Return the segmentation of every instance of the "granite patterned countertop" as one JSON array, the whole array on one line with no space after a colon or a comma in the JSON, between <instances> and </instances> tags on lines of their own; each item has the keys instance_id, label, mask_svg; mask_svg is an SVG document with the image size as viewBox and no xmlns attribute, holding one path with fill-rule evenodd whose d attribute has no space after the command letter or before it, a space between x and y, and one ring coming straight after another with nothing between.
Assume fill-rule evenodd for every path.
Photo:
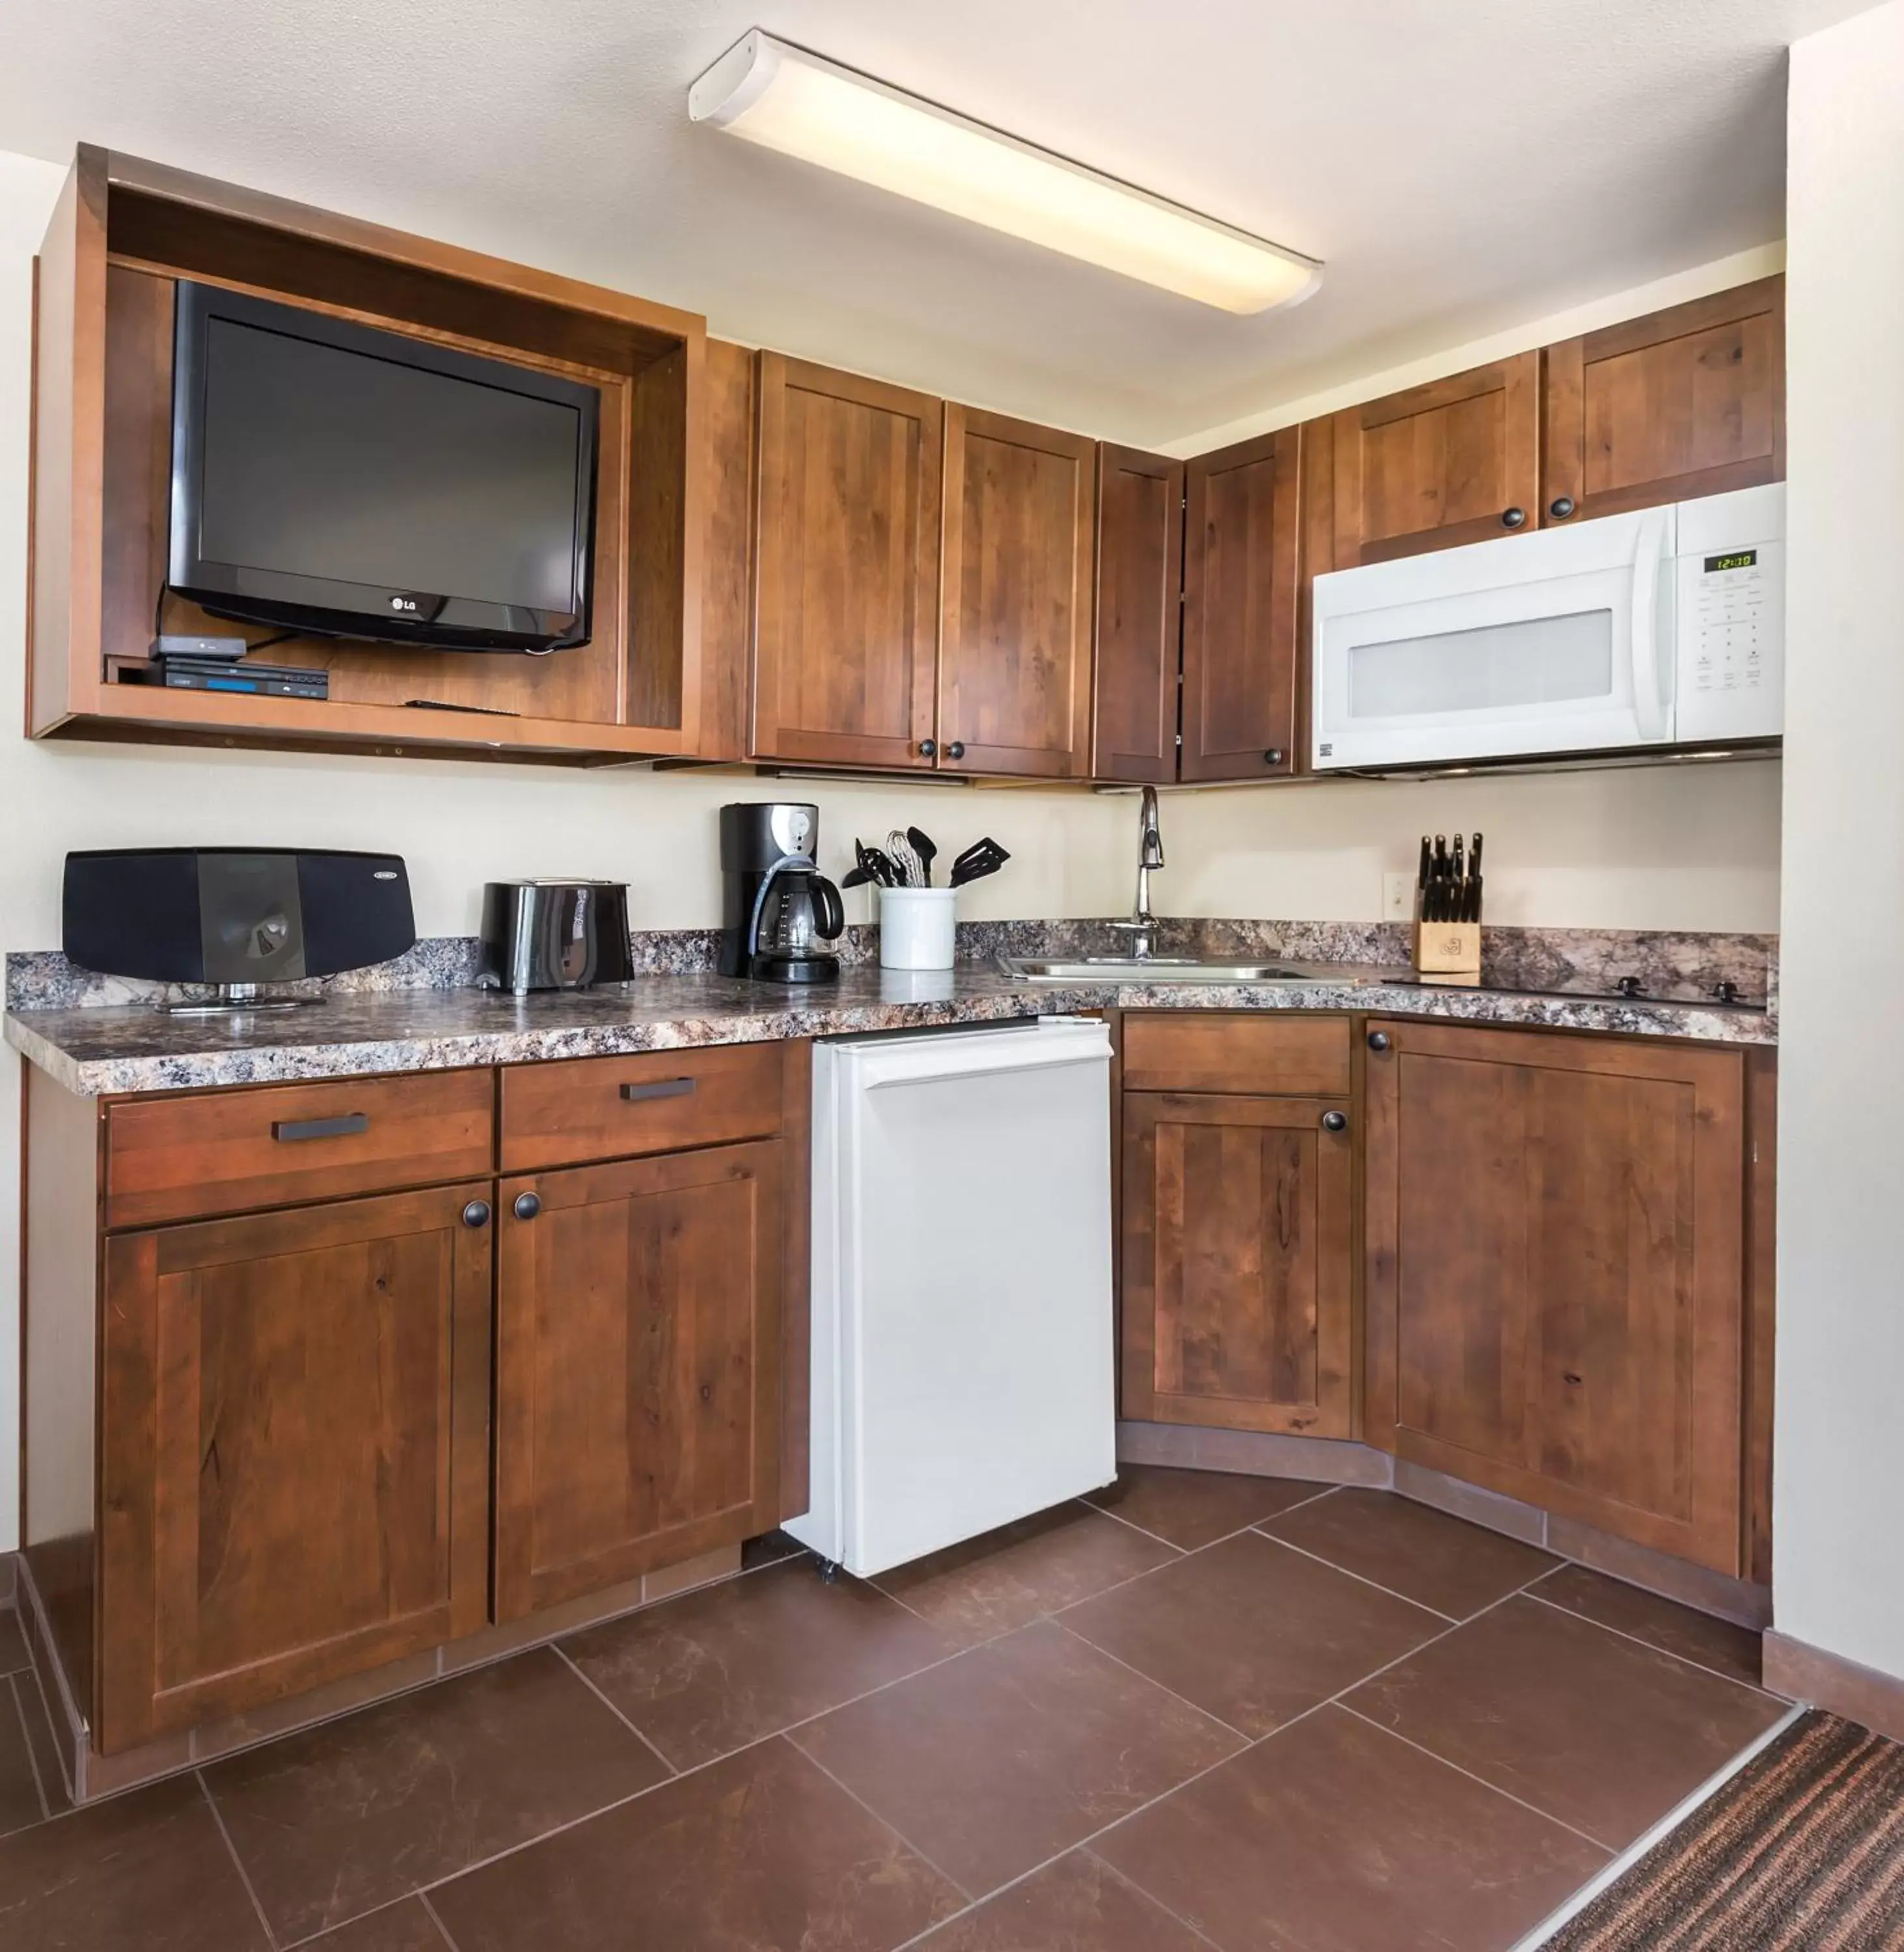
<instances>
[{"instance_id":1,"label":"granite patterned countertop","mask_svg":"<svg viewBox=\"0 0 1904 1952\"><path fill-rule=\"evenodd\" d=\"M1762 1045L1776 1042L1776 1021L1762 1010L1417 985L1392 966L1342 962L1305 965L1305 981L1247 985L1033 983L1011 979L988 963L963 963L950 972L896 972L862 962L847 967L837 984L797 993L706 973L656 974L588 992L546 993L522 999L466 987L337 991L296 1009L231 1015L167 1016L148 1003L11 1009L5 1018L6 1040L70 1091L106 1095L493 1065L988 1021L1026 1015L1107 1008L1348 1010Z\"/></svg>"}]
</instances>

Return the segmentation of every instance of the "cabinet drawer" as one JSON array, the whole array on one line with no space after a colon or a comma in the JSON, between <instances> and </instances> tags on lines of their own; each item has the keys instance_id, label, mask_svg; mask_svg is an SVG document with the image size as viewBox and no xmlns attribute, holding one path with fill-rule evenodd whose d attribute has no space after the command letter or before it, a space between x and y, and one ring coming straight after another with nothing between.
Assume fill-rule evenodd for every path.
<instances>
[{"instance_id":1,"label":"cabinet drawer","mask_svg":"<svg viewBox=\"0 0 1904 1952\"><path fill-rule=\"evenodd\" d=\"M781 1046L771 1043L520 1065L503 1070L502 1092L502 1166L509 1173L716 1144L778 1134L782 1121Z\"/></svg>"},{"instance_id":2,"label":"cabinet drawer","mask_svg":"<svg viewBox=\"0 0 1904 1952\"><path fill-rule=\"evenodd\" d=\"M492 1170L493 1084L487 1069L302 1084L114 1103L108 1109L106 1225L117 1228L203 1217L486 1175Z\"/></svg>"},{"instance_id":3,"label":"cabinet drawer","mask_svg":"<svg viewBox=\"0 0 1904 1952\"><path fill-rule=\"evenodd\" d=\"M1350 1021L1346 1015L1314 1015L1249 1012L1132 1012L1123 1017L1122 1079L1124 1090L1321 1096L1346 1095L1351 1087Z\"/></svg>"}]
</instances>

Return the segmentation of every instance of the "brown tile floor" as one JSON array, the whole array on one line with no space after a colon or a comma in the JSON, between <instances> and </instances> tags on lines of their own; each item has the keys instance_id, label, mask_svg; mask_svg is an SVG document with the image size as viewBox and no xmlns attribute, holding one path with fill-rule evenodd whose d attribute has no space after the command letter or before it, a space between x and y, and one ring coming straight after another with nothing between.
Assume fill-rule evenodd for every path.
<instances>
[{"instance_id":1,"label":"brown tile floor","mask_svg":"<svg viewBox=\"0 0 1904 1952\"><path fill-rule=\"evenodd\" d=\"M0 1944L12 1952L83 1947L312 1952L1502 1952L1662 1813L1778 1717L1782 1705L1758 1689L1755 1638L1389 1494L1132 1466L1115 1489L867 1584L823 1581L783 1538L749 1550L741 1577L80 1812L64 1812L31 1675L6 1671L9 1619L0 1614Z\"/></svg>"}]
</instances>

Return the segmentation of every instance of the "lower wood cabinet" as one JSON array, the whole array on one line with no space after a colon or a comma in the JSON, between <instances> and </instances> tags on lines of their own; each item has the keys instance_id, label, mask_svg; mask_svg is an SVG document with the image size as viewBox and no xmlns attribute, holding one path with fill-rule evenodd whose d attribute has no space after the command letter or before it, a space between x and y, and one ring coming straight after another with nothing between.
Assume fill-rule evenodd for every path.
<instances>
[{"instance_id":1,"label":"lower wood cabinet","mask_svg":"<svg viewBox=\"0 0 1904 1952\"><path fill-rule=\"evenodd\" d=\"M1121 1412L1128 1419L1346 1437L1352 1427L1354 1124L1346 1093L1350 1077L1348 1018L1215 1012L1127 1014L1122 1025ZM1339 1079L1339 1094L1317 1093L1315 1081Z\"/></svg>"},{"instance_id":2,"label":"lower wood cabinet","mask_svg":"<svg viewBox=\"0 0 1904 1952\"><path fill-rule=\"evenodd\" d=\"M105 1752L289 1694L475 1631L487 1618L492 1183L482 1182L111 1236L104 1245L100 1447L99 1747Z\"/></svg>"},{"instance_id":3,"label":"lower wood cabinet","mask_svg":"<svg viewBox=\"0 0 1904 1952\"><path fill-rule=\"evenodd\" d=\"M1404 1457L1730 1575L1741 1573L1747 1159L1744 1058L1740 1052L1634 1040L1386 1021L1371 1026L1366 1074L1367 1438Z\"/></svg>"},{"instance_id":4,"label":"lower wood cabinet","mask_svg":"<svg viewBox=\"0 0 1904 1952\"><path fill-rule=\"evenodd\" d=\"M783 1141L766 1140L505 1180L500 1197L496 1444L496 1616L507 1620L772 1528L778 1524Z\"/></svg>"}]
</instances>

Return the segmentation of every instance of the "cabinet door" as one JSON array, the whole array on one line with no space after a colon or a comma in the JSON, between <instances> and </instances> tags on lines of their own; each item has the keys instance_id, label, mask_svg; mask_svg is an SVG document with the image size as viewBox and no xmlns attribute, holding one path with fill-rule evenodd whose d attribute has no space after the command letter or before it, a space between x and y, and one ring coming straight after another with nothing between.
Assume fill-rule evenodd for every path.
<instances>
[{"instance_id":1,"label":"cabinet door","mask_svg":"<svg viewBox=\"0 0 1904 1952\"><path fill-rule=\"evenodd\" d=\"M1131 1093L1123 1101L1123 1413L1129 1419L1335 1437L1350 1435L1352 1145L1346 1101Z\"/></svg>"},{"instance_id":2,"label":"cabinet door","mask_svg":"<svg viewBox=\"0 0 1904 1952\"><path fill-rule=\"evenodd\" d=\"M1367 1063L1367 1437L1400 1456L1733 1575L1740 1571L1743 1187L1743 1070L1739 1053L1634 1040L1388 1021Z\"/></svg>"},{"instance_id":3,"label":"cabinet door","mask_svg":"<svg viewBox=\"0 0 1904 1952\"><path fill-rule=\"evenodd\" d=\"M770 1529L777 1523L782 1145L768 1140L506 1181L502 1188L497 1343L496 1614L506 1620Z\"/></svg>"},{"instance_id":4,"label":"cabinet door","mask_svg":"<svg viewBox=\"0 0 1904 1952\"><path fill-rule=\"evenodd\" d=\"M265 1703L474 1631L486 1619L491 1184L415 1193L112 1237L105 1249L100 1747L111 1753L165 1731Z\"/></svg>"},{"instance_id":5,"label":"cabinet door","mask_svg":"<svg viewBox=\"0 0 1904 1952\"><path fill-rule=\"evenodd\" d=\"M1291 427L1190 461L1186 476L1182 778L1186 780L1277 777L1295 771L1298 520L1301 431Z\"/></svg>"},{"instance_id":6,"label":"cabinet door","mask_svg":"<svg viewBox=\"0 0 1904 1952\"><path fill-rule=\"evenodd\" d=\"M942 407L937 399L766 353L761 356L753 751L759 757L891 767L930 765L936 665Z\"/></svg>"},{"instance_id":7,"label":"cabinet door","mask_svg":"<svg viewBox=\"0 0 1904 1952\"><path fill-rule=\"evenodd\" d=\"M1334 569L1496 537L1535 526L1539 490L1539 353L1532 352L1339 411L1333 418Z\"/></svg>"},{"instance_id":8,"label":"cabinet door","mask_svg":"<svg viewBox=\"0 0 1904 1952\"><path fill-rule=\"evenodd\" d=\"M1180 658L1185 465L1181 461L1106 444L1099 452L1092 774L1098 780L1168 783L1177 778L1179 674Z\"/></svg>"},{"instance_id":9,"label":"cabinet door","mask_svg":"<svg viewBox=\"0 0 1904 1952\"><path fill-rule=\"evenodd\" d=\"M1544 405L1545 426L1542 521L1550 525L1780 480L1784 477L1783 277L1774 277L1555 345L1547 349Z\"/></svg>"},{"instance_id":10,"label":"cabinet door","mask_svg":"<svg viewBox=\"0 0 1904 1952\"><path fill-rule=\"evenodd\" d=\"M947 406L938 763L943 770L1079 778L1088 773L1096 445L1088 439L956 405Z\"/></svg>"}]
</instances>

